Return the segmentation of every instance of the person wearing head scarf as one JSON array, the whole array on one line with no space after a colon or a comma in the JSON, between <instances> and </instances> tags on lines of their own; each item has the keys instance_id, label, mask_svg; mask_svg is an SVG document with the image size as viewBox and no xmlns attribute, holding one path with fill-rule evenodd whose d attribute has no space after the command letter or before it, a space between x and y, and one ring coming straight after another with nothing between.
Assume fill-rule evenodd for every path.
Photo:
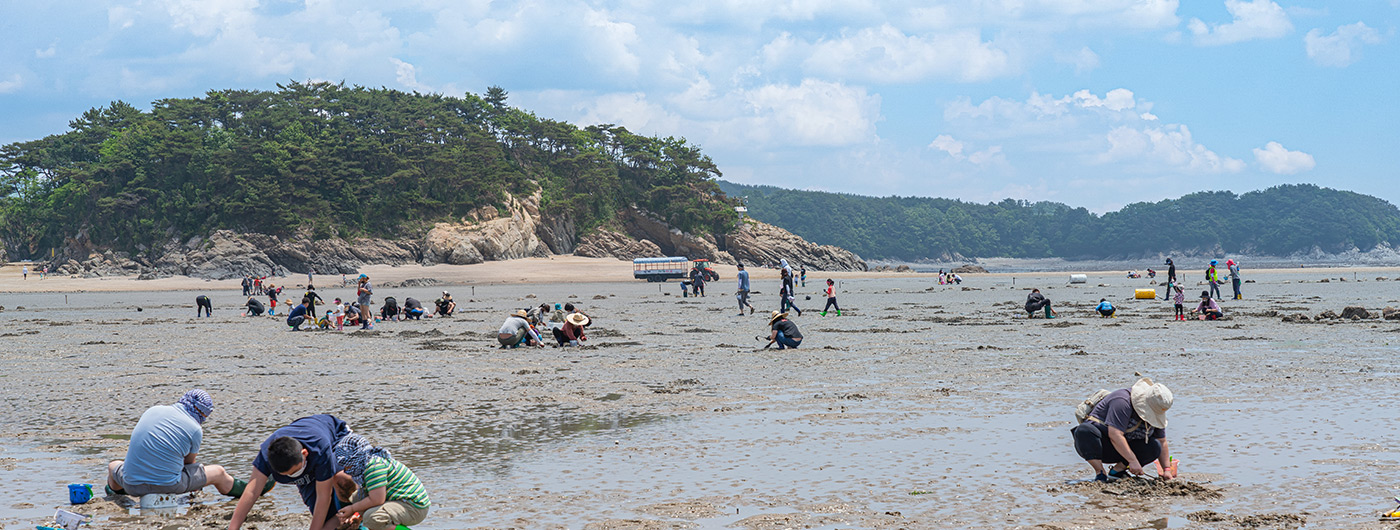
<instances>
[{"instance_id":1,"label":"person wearing head scarf","mask_svg":"<svg viewBox=\"0 0 1400 530\"><path fill-rule=\"evenodd\" d=\"M222 466L199 464L196 460L202 441L202 425L214 411L214 403L211 396L201 388L187 391L175 404L153 406L143 413L132 432L126 458L109 463L106 493L110 496L121 495L174 494L192 492L213 484L220 493L240 498L246 487L247 482L232 478Z\"/></svg>"},{"instance_id":2,"label":"person wearing head scarf","mask_svg":"<svg viewBox=\"0 0 1400 530\"><path fill-rule=\"evenodd\" d=\"M364 436L352 433L340 439L333 449L338 467L353 479L358 487L354 503L341 509L336 514L342 524L352 521L356 513L361 514L362 524L370 530L392 530L401 525L405 527L419 524L426 518L431 502L427 492L421 482L411 470L393 458L387 450L374 445Z\"/></svg>"},{"instance_id":3,"label":"person wearing head scarf","mask_svg":"<svg viewBox=\"0 0 1400 530\"><path fill-rule=\"evenodd\" d=\"M1235 300L1242 300L1241 282L1242 283L1239 264L1232 259L1226 261L1229 277L1231 281L1233 289L1233 295Z\"/></svg>"}]
</instances>

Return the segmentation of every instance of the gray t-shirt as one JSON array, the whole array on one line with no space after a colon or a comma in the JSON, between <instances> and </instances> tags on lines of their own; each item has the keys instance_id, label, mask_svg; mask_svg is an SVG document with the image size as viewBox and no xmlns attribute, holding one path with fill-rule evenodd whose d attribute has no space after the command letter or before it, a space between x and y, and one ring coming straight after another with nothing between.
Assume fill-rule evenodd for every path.
<instances>
[{"instance_id":1,"label":"gray t-shirt","mask_svg":"<svg viewBox=\"0 0 1400 530\"><path fill-rule=\"evenodd\" d=\"M1163 439L1166 435L1165 429L1155 429L1148 424L1136 413L1131 404L1130 395L1130 389L1120 389L1109 394L1098 403L1091 412L1090 416L1097 419L1102 423L1116 428L1124 432L1125 440L1146 440L1148 435L1155 439Z\"/></svg>"}]
</instances>

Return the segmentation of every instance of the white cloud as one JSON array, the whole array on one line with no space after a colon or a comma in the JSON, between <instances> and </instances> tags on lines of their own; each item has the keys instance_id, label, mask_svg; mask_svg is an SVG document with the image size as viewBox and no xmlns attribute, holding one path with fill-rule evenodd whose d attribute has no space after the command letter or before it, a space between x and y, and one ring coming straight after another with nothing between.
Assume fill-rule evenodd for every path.
<instances>
[{"instance_id":1,"label":"white cloud","mask_svg":"<svg viewBox=\"0 0 1400 530\"><path fill-rule=\"evenodd\" d=\"M965 98L945 106L944 119L961 140L958 147L964 151L968 142L995 143L1001 150L987 153L987 159L1006 150L1014 151L1018 160L1032 153L1062 161L1071 160L1083 166L1104 166L1139 174L1187 173L1200 174L1236 172L1245 168L1244 162L1215 152L1194 140L1189 129L1182 124L1163 124L1149 111L1152 105L1138 99L1132 91L1119 87L1100 96L1086 89L1061 97L1033 93L1024 101L993 97L975 105ZM950 145L936 140L931 148Z\"/></svg>"},{"instance_id":2,"label":"white cloud","mask_svg":"<svg viewBox=\"0 0 1400 530\"><path fill-rule=\"evenodd\" d=\"M1245 168L1241 160L1221 156L1194 141L1188 128L1184 125L1166 125L1161 127L1150 127L1136 128L1124 126L1114 128L1105 137L1111 147L1099 157L1101 162L1128 162L1134 165L1161 165L1181 170L1186 170L1196 173L1210 173L1237 172Z\"/></svg>"},{"instance_id":3,"label":"white cloud","mask_svg":"<svg viewBox=\"0 0 1400 530\"><path fill-rule=\"evenodd\" d=\"M956 140L947 134L938 136L930 143L928 147L942 151L948 154L953 158L959 160L963 159L962 153L964 146L962 142Z\"/></svg>"},{"instance_id":4,"label":"white cloud","mask_svg":"<svg viewBox=\"0 0 1400 530\"><path fill-rule=\"evenodd\" d=\"M1081 48L1078 52L1057 54L1056 59L1060 62L1069 64L1074 66L1076 73L1083 73L1091 71L1099 67L1102 64L1100 58L1093 50L1086 46Z\"/></svg>"},{"instance_id":5,"label":"white cloud","mask_svg":"<svg viewBox=\"0 0 1400 530\"><path fill-rule=\"evenodd\" d=\"M1359 60L1359 51L1363 44L1377 45L1383 40L1378 31L1361 22L1338 27L1336 31L1328 35L1323 35L1321 29L1312 29L1305 36L1304 40L1308 57L1317 64L1324 66L1345 67Z\"/></svg>"},{"instance_id":6,"label":"white cloud","mask_svg":"<svg viewBox=\"0 0 1400 530\"><path fill-rule=\"evenodd\" d=\"M56 45L52 45L45 49L35 49L35 58L46 59L55 57L57 53Z\"/></svg>"},{"instance_id":7,"label":"white cloud","mask_svg":"<svg viewBox=\"0 0 1400 530\"><path fill-rule=\"evenodd\" d=\"M1199 19L1192 19L1188 24L1197 45L1221 45L1259 39L1265 39L1282 37L1292 31L1293 26L1285 10L1272 0L1225 0L1225 7L1234 19L1230 23L1209 25Z\"/></svg>"},{"instance_id":8,"label":"white cloud","mask_svg":"<svg viewBox=\"0 0 1400 530\"><path fill-rule=\"evenodd\" d=\"M1174 27L1180 22L1176 14L1179 4L1178 0L986 0L978 1L952 0L937 2L921 2L903 17L911 27L931 29L944 29L974 26L1010 26L1025 29L1057 31L1082 28L1148 29Z\"/></svg>"},{"instance_id":9,"label":"white cloud","mask_svg":"<svg viewBox=\"0 0 1400 530\"><path fill-rule=\"evenodd\" d=\"M779 69L797 62L805 73L841 79L851 78L882 83L901 83L936 78L977 81L1004 76L1012 71L1007 52L983 40L975 29L936 33L927 36L909 35L889 24L877 27L861 29L852 34L812 42L783 33L765 46L761 52L769 69Z\"/></svg>"},{"instance_id":10,"label":"white cloud","mask_svg":"<svg viewBox=\"0 0 1400 530\"><path fill-rule=\"evenodd\" d=\"M22 88L24 84L22 76L18 73L11 75L7 80L0 81L0 94L12 93Z\"/></svg>"},{"instance_id":11,"label":"white cloud","mask_svg":"<svg viewBox=\"0 0 1400 530\"><path fill-rule=\"evenodd\" d=\"M416 67L412 64L392 57L388 60L395 66L396 72L396 79L399 84L411 90L426 93L430 93L434 92L432 89L419 83L417 79L417 74Z\"/></svg>"},{"instance_id":12,"label":"white cloud","mask_svg":"<svg viewBox=\"0 0 1400 530\"><path fill-rule=\"evenodd\" d=\"M776 142L807 146L836 146L867 142L874 139L875 125L879 118L879 96L868 94L864 88L805 78L798 86L775 84L761 87L746 93L744 97L753 114L750 121L753 126L747 133L750 138L767 143Z\"/></svg>"},{"instance_id":13,"label":"white cloud","mask_svg":"<svg viewBox=\"0 0 1400 530\"><path fill-rule=\"evenodd\" d=\"M1317 163L1312 155L1299 151L1289 151L1277 142L1268 142L1263 149L1254 148L1253 152L1259 165L1264 169L1276 174L1293 174L1313 169Z\"/></svg>"}]
</instances>

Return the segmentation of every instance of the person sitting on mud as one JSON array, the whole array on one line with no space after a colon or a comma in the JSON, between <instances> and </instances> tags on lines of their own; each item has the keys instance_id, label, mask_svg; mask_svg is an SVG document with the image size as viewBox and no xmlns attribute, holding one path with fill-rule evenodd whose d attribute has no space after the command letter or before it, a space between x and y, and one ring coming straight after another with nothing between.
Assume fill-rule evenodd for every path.
<instances>
[{"instance_id":1,"label":"person sitting on mud","mask_svg":"<svg viewBox=\"0 0 1400 530\"><path fill-rule=\"evenodd\" d=\"M553 335L560 347L569 346L578 346L580 342L586 340L584 327L590 324L590 319L585 315L575 311L567 316L562 326L557 328L552 329Z\"/></svg>"},{"instance_id":2,"label":"person sitting on mud","mask_svg":"<svg viewBox=\"0 0 1400 530\"><path fill-rule=\"evenodd\" d=\"M291 309L286 320L286 324L290 326L292 331L301 331L300 326L307 321L307 307L304 300L303 303L295 306Z\"/></svg>"},{"instance_id":3,"label":"person sitting on mud","mask_svg":"<svg viewBox=\"0 0 1400 530\"><path fill-rule=\"evenodd\" d=\"M200 490L212 484L220 493L236 498L242 496L248 482L232 478L222 466L200 464L195 462L202 443L202 424L213 411L213 401L209 394L200 388L185 393L175 405L155 405L144 412L132 432L125 460L111 461L105 493L109 496L124 495L142 496L149 494L181 494Z\"/></svg>"},{"instance_id":4,"label":"person sitting on mud","mask_svg":"<svg viewBox=\"0 0 1400 530\"><path fill-rule=\"evenodd\" d=\"M502 348L517 347L523 345L543 347L541 339L528 320L528 313L524 310L518 310L507 318L498 332L498 340Z\"/></svg>"},{"instance_id":5,"label":"person sitting on mud","mask_svg":"<svg viewBox=\"0 0 1400 530\"><path fill-rule=\"evenodd\" d=\"M195 298L197 309L196 314L197 318L204 316L212 317L212 304L210 298L205 295L200 295Z\"/></svg>"},{"instance_id":6,"label":"person sitting on mud","mask_svg":"<svg viewBox=\"0 0 1400 530\"><path fill-rule=\"evenodd\" d=\"M1165 414L1172 405L1173 395L1167 387L1143 377L1130 388L1110 392L1097 402L1080 424L1071 429L1075 451L1094 469L1096 481L1107 482L1132 475L1141 476L1145 474L1143 466L1158 460L1162 468L1162 479L1175 478L1176 471L1169 466L1170 456L1166 435L1167 420ZM1104 464L1112 464L1113 468L1105 473Z\"/></svg>"},{"instance_id":7,"label":"person sitting on mud","mask_svg":"<svg viewBox=\"0 0 1400 530\"><path fill-rule=\"evenodd\" d=\"M312 515L310 530L326 530L337 528L334 490L338 484L337 475L339 471L333 446L352 431L343 421L331 415L319 414L298 419L277 430L263 442L253 462L253 470L249 491L260 491L271 481L297 486L302 500ZM228 530L239 530L261 494L251 494L241 497L229 521ZM353 488L350 479L344 478L346 488Z\"/></svg>"},{"instance_id":8,"label":"person sitting on mud","mask_svg":"<svg viewBox=\"0 0 1400 530\"><path fill-rule=\"evenodd\" d=\"M265 307L261 301L255 298L250 296L246 303L246 316L262 316L265 311Z\"/></svg>"},{"instance_id":9,"label":"person sitting on mud","mask_svg":"<svg viewBox=\"0 0 1400 530\"><path fill-rule=\"evenodd\" d=\"M447 317L452 315L455 311L457 307L455 302L447 291L442 291L442 297L435 301L436 310L435 315Z\"/></svg>"},{"instance_id":10,"label":"person sitting on mud","mask_svg":"<svg viewBox=\"0 0 1400 530\"><path fill-rule=\"evenodd\" d=\"M403 315L405 319L421 320L421 317L424 315L425 311L420 301L412 297L408 297L405 301L403 309Z\"/></svg>"},{"instance_id":11,"label":"person sitting on mud","mask_svg":"<svg viewBox=\"0 0 1400 530\"><path fill-rule=\"evenodd\" d=\"M399 320L401 311L396 298L392 297L385 297L381 309L381 314L380 319L387 322Z\"/></svg>"},{"instance_id":12,"label":"person sitting on mud","mask_svg":"<svg viewBox=\"0 0 1400 530\"><path fill-rule=\"evenodd\" d=\"M1104 298L1101 298L1100 303L1097 305L1096 310L1102 317L1107 318L1115 317L1114 316L1116 309L1113 305Z\"/></svg>"},{"instance_id":13,"label":"person sitting on mud","mask_svg":"<svg viewBox=\"0 0 1400 530\"><path fill-rule=\"evenodd\" d=\"M1191 310L1191 314L1195 317L1198 313L1201 320L1217 320L1223 317L1223 313L1220 306L1208 291L1203 291L1201 295L1201 301L1196 309Z\"/></svg>"},{"instance_id":14,"label":"person sitting on mud","mask_svg":"<svg viewBox=\"0 0 1400 530\"><path fill-rule=\"evenodd\" d=\"M1043 309L1045 317L1049 319L1057 318L1057 313L1052 309L1050 300L1040 293L1040 289L1032 289L1032 291L1028 296L1025 306L1025 310L1028 314L1028 318L1034 318L1035 313Z\"/></svg>"},{"instance_id":15,"label":"person sitting on mud","mask_svg":"<svg viewBox=\"0 0 1400 530\"><path fill-rule=\"evenodd\" d=\"M789 348L798 349L803 337L796 324L787 319L788 313L781 313L773 310L769 323L771 330L768 344L764 345L765 349L776 343L779 351Z\"/></svg>"}]
</instances>

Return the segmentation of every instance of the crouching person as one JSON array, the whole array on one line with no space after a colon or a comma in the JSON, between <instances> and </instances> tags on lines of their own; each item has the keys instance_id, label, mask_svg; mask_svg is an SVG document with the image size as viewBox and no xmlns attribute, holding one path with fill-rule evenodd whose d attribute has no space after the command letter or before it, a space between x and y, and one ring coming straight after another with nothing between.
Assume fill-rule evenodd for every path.
<instances>
[{"instance_id":1,"label":"crouching person","mask_svg":"<svg viewBox=\"0 0 1400 530\"><path fill-rule=\"evenodd\" d=\"M361 514L360 521L369 530L393 530L399 527L409 527L421 523L427 516L430 504L428 493L416 475L403 464L393 459L387 450L373 445L363 435L349 434L340 440L334 448L339 467L356 483L355 502L339 510L336 515L342 525L353 522L356 513Z\"/></svg>"},{"instance_id":2,"label":"crouching person","mask_svg":"<svg viewBox=\"0 0 1400 530\"><path fill-rule=\"evenodd\" d=\"M1164 386L1144 377L1130 388L1110 392L1092 406L1086 418L1072 430L1075 450L1096 472L1095 480L1103 482L1132 475L1139 476L1144 475L1143 466L1158 460L1163 466L1162 479L1175 478L1175 470L1168 465L1170 454L1166 437L1166 413L1173 403L1173 394ZM1112 468L1106 472L1104 464L1111 464Z\"/></svg>"},{"instance_id":3,"label":"crouching person","mask_svg":"<svg viewBox=\"0 0 1400 530\"><path fill-rule=\"evenodd\" d=\"M239 498L246 488L246 482L232 478L222 466L197 464L196 458L202 443L202 424L213 411L213 402L208 393L199 388L187 392L176 404L154 406L144 412L132 432L126 459L110 462L106 492L109 496L118 495L176 494L197 491L212 484L220 493Z\"/></svg>"}]
</instances>

